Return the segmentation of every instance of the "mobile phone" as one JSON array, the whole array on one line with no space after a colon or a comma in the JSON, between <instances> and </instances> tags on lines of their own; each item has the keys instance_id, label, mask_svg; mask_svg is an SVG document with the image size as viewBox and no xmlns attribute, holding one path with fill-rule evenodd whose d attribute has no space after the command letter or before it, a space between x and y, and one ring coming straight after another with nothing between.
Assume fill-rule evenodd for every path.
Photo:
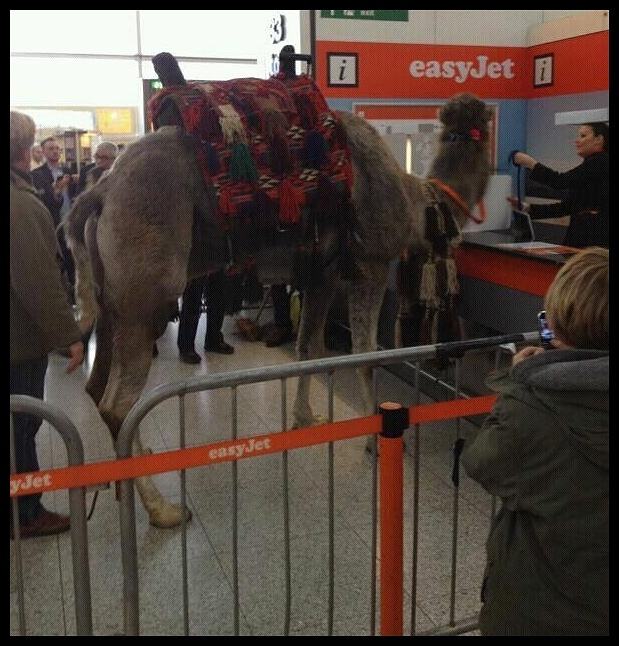
<instances>
[{"instance_id":1,"label":"mobile phone","mask_svg":"<svg viewBox=\"0 0 619 646\"><path fill-rule=\"evenodd\" d=\"M554 337L554 333L548 326L546 315L546 311L540 311L537 316L538 322L538 328L541 345L546 349L552 349L553 347L551 342Z\"/></svg>"}]
</instances>

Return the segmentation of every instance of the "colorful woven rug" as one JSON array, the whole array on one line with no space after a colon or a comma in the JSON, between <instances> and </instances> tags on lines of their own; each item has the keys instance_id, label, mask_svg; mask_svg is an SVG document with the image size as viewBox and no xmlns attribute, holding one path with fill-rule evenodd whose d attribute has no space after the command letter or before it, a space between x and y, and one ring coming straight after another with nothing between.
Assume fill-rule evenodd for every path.
<instances>
[{"instance_id":1,"label":"colorful woven rug","mask_svg":"<svg viewBox=\"0 0 619 646\"><path fill-rule=\"evenodd\" d=\"M336 115L329 108L313 79L303 75L288 78L281 74L266 80L251 78L188 84L163 89L148 102L149 115L154 123L165 99L172 98L182 117L185 129L197 142L196 150L204 180L216 191L219 220L229 229L231 218L240 213L264 211L266 205L277 213L280 227L300 222L302 207L319 201L327 204L336 193L349 195L352 184L352 166L344 132Z\"/></svg>"}]
</instances>

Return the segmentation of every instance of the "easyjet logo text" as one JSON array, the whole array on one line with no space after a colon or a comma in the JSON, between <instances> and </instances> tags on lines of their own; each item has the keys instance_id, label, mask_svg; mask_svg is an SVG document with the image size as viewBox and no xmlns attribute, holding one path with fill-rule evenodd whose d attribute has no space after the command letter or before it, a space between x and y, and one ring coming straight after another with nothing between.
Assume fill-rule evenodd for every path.
<instances>
[{"instance_id":1,"label":"easyjet logo text","mask_svg":"<svg viewBox=\"0 0 619 646\"><path fill-rule=\"evenodd\" d=\"M493 79L504 78L509 79L514 78L514 62L510 57L501 62L493 61L489 62L489 57L485 55L478 55L475 61L445 61L441 62L433 60L427 61L415 60L411 62L409 69L411 76L418 78L424 77L429 78L453 78L456 83L463 83L469 78L480 79L486 77Z\"/></svg>"},{"instance_id":2,"label":"easyjet logo text","mask_svg":"<svg viewBox=\"0 0 619 646\"><path fill-rule=\"evenodd\" d=\"M52 478L51 474L45 474L41 476L36 476L32 474L29 474L23 477L15 477L10 479L10 496L14 496L20 491L25 492L34 489L38 489L41 487L46 487L52 485Z\"/></svg>"},{"instance_id":3,"label":"easyjet logo text","mask_svg":"<svg viewBox=\"0 0 619 646\"><path fill-rule=\"evenodd\" d=\"M210 449L208 455L211 460L223 459L231 457L240 458L250 454L270 449L271 445L271 438L265 438L261 440L257 440L250 438L249 440L226 446Z\"/></svg>"}]
</instances>

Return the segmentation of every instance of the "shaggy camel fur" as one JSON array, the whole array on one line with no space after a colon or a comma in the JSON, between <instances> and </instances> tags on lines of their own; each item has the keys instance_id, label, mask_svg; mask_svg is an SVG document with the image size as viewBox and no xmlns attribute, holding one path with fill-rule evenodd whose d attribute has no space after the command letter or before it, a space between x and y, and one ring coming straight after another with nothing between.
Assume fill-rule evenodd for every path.
<instances>
[{"instance_id":1,"label":"shaggy camel fur","mask_svg":"<svg viewBox=\"0 0 619 646\"><path fill-rule=\"evenodd\" d=\"M144 388L152 358L152 343L161 335L189 277L205 272L204 255L192 240L194 209L202 213L214 241L221 242L208 193L198 172L191 143L179 127L165 126L130 145L106 177L77 200L65 223L67 238L77 264L77 297L81 312L81 325L86 329L96 319L97 351L87 388L115 439L124 418ZM423 229L427 196L423 179L404 173L379 135L367 121L348 113L339 113L351 152L354 174L351 243L354 268L352 278L346 277L353 353L375 350L379 313L387 282L389 263L408 248L411 254L428 248ZM464 93L447 102L439 114L445 130L430 175L451 186L471 209L483 196L489 173L487 124L490 116L483 101ZM327 266L321 286L306 289L297 344L298 360L319 356L327 314L338 283L344 280L337 261ZM136 485L153 524L164 528L180 523L183 511L165 501L148 478L140 478ZM293 412L295 426L307 426L314 421L309 402L309 377L300 378ZM288 283L290 262L269 268L268 259L258 258L259 269ZM360 372L365 413L371 413L370 377L368 370ZM337 229L326 224L322 235L326 248L337 249ZM449 196L444 196L460 227L467 217ZM212 243L208 236L202 245ZM137 442L136 451L144 451Z\"/></svg>"}]
</instances>

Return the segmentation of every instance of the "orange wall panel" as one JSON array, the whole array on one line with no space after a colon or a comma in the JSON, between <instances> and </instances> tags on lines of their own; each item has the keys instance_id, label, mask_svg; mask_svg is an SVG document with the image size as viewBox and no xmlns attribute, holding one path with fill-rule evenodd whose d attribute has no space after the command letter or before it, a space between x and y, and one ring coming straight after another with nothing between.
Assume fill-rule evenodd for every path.
<instances>
[{"instance_id":1,"label":"orange wall panel","mask_svg":"<svg viewBox=\"0 0 619 646\"><path fill-rule=\"evenodd\" d=\"M527 85L530 88L526 98L533 98L609 90L609 31L603 31L534 46L528 49L526 77L530 80ZM552 53L554 57L554 81L552 85L537 88L533 87L533 67L534 57Z\"/></svg>"},{"instance_id":2,"label":"orange wall panel","mask_svg":"<svg viewBox=\"0 0 619 646\"><path fill-rule=\"evenodd\" d=\"M468 91L482 98L519 99L592 92L609 89L609 36L607 30L529 47L476 46L365 42L316 41L317 83L327 98L448 98L459 92ZM327 63L329 53L356 53L358 57L358 86L328 86ZM553 85L536 88L533 84L533 57L552 53L554 57Z\"/></svg>"}]
</instances>

